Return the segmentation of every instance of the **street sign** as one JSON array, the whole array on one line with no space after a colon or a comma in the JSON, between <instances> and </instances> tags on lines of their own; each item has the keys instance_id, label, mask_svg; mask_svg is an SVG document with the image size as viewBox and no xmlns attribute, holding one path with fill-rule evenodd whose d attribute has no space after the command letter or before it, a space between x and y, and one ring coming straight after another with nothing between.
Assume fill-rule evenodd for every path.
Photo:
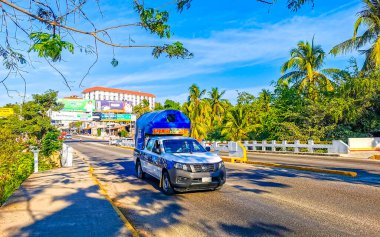
<instances>
[{"instance_id":1,"label":"street sign","mask_svg":"<svg viewBox=\"0 0 380 237\"><path fill-rule=\"evenodd\" d=\"M52 120L65 121L92 121L92 115L91 113L75 112L57 111L53 111L51 114L51 118Z\"/></svg>"},{"instance_id":2,"label":"street sign","mask_svg":"<svg viewBox=\"0 0 380 237\"><path fill-rule=\"evenodd\" d=\"M107 113L109 114L102 113L101 116L101 121L112 121L116 122L129 121L135 121L135 116L131 114L119 114Z\"/></svg>"},{"instance_id":3,"label":"street sign","mask_svg":"<svg viewBox=\"0 0 380 237\"><path fill-rule=\"evenodd\" d=\"M11 108L0 108L0 117L6 117L10 116L14 114L14 110Z\"/></svg>"}]
</instances>

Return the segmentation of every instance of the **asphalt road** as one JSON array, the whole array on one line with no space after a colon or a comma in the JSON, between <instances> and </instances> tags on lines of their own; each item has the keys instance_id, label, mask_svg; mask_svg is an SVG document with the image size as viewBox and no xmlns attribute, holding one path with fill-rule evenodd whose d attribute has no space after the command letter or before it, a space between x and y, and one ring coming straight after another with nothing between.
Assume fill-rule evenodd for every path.
<instances>
[{"instance_id":1,"label":"asphalt road","mask_svg":"<svg viewBox=\"0 0 380 237\"><path fill-rule=\"evenodd\" d=\"M73 141L69 144L88 157L90 161L95 168L95 172L108 191L110 195L142 235L151 236L327 236L379 236L380 230L380 187L375 184L361 180L341 176L303 172L292 170L266 168L243 164L226 164L228 176L226 185L219 191L185 193L174 196L166 196L159 190L158 182L151 177L141 181L135 177L133 160L130 151L121 148L111 147L99 142L84 141L80 143Z\"/></svg>"},{"instance_id":2,"label":"asphalt road","mask_svg":"<svg viewBox=\"0 0 380 237\"><path fill-rule=\"evenodd\" d=\"M364 180L380 186L380 160L375 160L355 158L345 158L339 157L319 156L295 155L287 154L259 153L248 153L248 159L254 161L293 165L321 168L324 169L331 169L340 170L353 171L357 172L359 177L355 180Z\"/></svg>"}]
</instances>

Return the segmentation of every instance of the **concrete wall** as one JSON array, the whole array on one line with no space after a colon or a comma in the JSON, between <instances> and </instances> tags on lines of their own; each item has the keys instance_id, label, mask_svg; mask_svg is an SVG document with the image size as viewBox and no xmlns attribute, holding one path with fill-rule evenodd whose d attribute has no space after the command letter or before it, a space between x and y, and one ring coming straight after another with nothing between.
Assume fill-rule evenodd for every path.
<instances>
[{"instance_id":1,"label":"concrete wall","mask_svg":"<svg viewBox=\"0 0 380 237\"><path fill-rule=\"evenodd\" d=\"M372 138L349 138L348 140L348 144L350 148L350 151L372 151L379 150L380 152L380 137L376 137Z\"/></svg>"}]
</instances>

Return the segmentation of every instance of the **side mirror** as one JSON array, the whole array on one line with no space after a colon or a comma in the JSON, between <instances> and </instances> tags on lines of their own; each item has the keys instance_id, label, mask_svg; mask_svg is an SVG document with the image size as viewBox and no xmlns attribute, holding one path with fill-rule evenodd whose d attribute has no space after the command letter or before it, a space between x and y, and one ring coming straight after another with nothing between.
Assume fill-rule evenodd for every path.
<instances>
[{"instance_id":1,"label":"side mirror","mask_svg":"<svg viewBox=\"0 0 380 237\"><path fill-rule=\"evenodd\" d=\"M207 147L209 146L205 147L206 151L209 152L211 151L211 147Z\"/></svg>"}]
</instances>

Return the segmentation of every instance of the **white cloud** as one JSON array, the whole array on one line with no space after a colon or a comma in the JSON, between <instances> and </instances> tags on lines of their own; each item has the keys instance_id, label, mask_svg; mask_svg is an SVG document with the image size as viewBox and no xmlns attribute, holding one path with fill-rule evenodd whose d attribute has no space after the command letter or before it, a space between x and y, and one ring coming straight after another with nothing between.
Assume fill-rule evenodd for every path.
<instances>
[{"instance_id":1,"label":"white cloud","mask_svg":"<svg viewBox=\"0 0 380 237\"><path fill-rule=\"evenodd\" d=\"M157 81L163 81L184 78L195 75L219 72L233 68L237 68L244 64L252 65L272 62L276 60L288 57L290 49L295 47L298 41L303 40L311 41L314 35L316 44L321 44L326 52L341 41L351 36L353 23L356 16L352 13L357 11L357 6L352 7L352 3L349 3L349 8L333 10L329 13L325 13L322 17L314 17L296 16L292 18L284 20L274 24L257 24L252 28L227 29L222 31L215 31L207 38L180 39L196 56L191 60L184 60L165 62L158 64L156 63L149 67L149 58L147 61L147 67L142 70L137 70L129 75L107 80L106 86L118 86L134 82L138 82L145 85L146 82ZM334 61L334 58L328 61Z\"/></svg>"},{"instance_id":2,"label":"white cloud","mask_svg":"<svg viewBox=\"0 0 380 237\"><path fill-rule=\"evenodd\" d=\"M153 59L150 55L150 49L116 51L116 57L121 63L116 69L111 69L110 62L113 56L111 48L99 44L99 49L101 56L98 63L85 81L85 86L101 86L120 87L124 88L131 84L135 90L158 90L160 86L171 84L170 80L187 79L199 75L203 78L207 75L215 73L221 74L225 71L260 64L270 65L274 62L288 57L290 49L294 47L299 40L311 40L314 35L316 43L321 44L327 53L335 44L351 36L358 6L350 2L346 5L317 17L296 16L273 24L259 23L255 17L254 24L245 24L251 20L239 20L243 24L239 27L212 32L208 37L172 39L182 41L188 49L194 53L195 57L190 60L181 60ZM49 89L60 90L60 95L79 94L82 89L77 87L71 92L63 85L62 80L54 70L44 64L36 64L36 70L30 70L28 78L28 93L40 93ZM64 57L69 62L61 62L59 66L66 76L77 85L94 59L78 52L73 56ZM184 102L187 97L187 88L178 89L174 87L166 90L167 97L159 99L163 101L167 98ZM244 91L255 90L251 83L244 89L246 81L238 81L235 86L227 89L226 97L236 98L233 87L237 87ZM142 42L150 41L151 37L146 33L134 35L135 39ZM258 88L266 87L269 83L265 80L257 79ZM349 57L343 56L336 59L332 58L328 60L330 66L339 60ZM10 88L19 87L23 83L18 78L17 83L11 83ZM12 101L10 99L2 98L1 104ZM279 71L275 71L272 76L277 76ZM225 85L213 85L221 88ZM234 82L234 75L229 76ZM251 73L250 80L255 79ZM126 34L122 34L124 39Z\"/></svg>"}]
</instances>

